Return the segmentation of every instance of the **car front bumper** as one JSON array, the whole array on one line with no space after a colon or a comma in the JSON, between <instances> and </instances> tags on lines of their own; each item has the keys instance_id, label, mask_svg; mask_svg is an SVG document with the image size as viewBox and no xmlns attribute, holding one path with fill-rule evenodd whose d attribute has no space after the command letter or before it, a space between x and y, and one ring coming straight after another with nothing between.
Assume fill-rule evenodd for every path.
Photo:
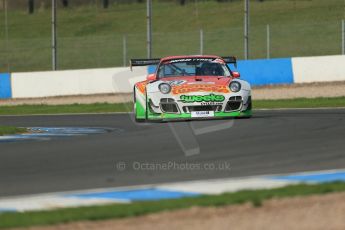
<instances>
[{"instance_id":1,"label":"car front bumper","mask_svg":"<svg viewBox=\"0 0 345 230\"><path fill-rule=\"evenodd\" d=\"M239 96L229 95L224 102L220 103L182 103L175 100L165 100L162 98L158 101L154 102L149 98L147 102L147 106L148 110L146 119L151 120L177 120L182 119L189 120L212 119L232 117L250 117L252 114L251 96Z\"/></svg>"},{"instance_id":2,"label":"car front bumper","mask_svg":"<svg viewBox=\"0 0 345 230\"><path fill-rule=\"evenodd\" d=\"M149 113L147 117L147 120L201 120L220 119L228 118L243 117L251 117L252 115L252 110L246 110L246 111L224 112L214 112L214 116L197 117L193 117L192 114L187 113L175 114L164 113L158 114L153 114Z\"/></svg>"}]
</instances>

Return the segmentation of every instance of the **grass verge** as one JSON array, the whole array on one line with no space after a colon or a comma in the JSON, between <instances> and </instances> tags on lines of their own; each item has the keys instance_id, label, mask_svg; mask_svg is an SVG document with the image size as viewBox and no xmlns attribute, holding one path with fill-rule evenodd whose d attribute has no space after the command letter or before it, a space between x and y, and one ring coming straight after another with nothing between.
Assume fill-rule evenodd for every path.
<instances>
[{"instance_id":1,"label":"grass verge","mask_svg":"<svg viewBox=\"0 0 345 230\"><path fill-rule=\"evenodd\" d=\"M7 135L22 133L25 133L27 130L24 128L20 128L8 126L0 126L0 136Z\"/></svg>"},{"instance_id":2,"label":"grass verge","mask_svg":"<svg viewBox=\"0 0 345 230\"><path fill-rule=\"evenodd\" d=\"M40 114L58 114L89 113L96 113L119 112L131 112L133 107L132 103L119 104L99 103L93 104L83 104L61 105L28 105L6 106L0 106L0 115L17 115ZM263 109L286 108L309 108L332 107L345 107L345 97L337 97L333 98L301 98L293 99L271 100L256 100L253 102L254 106L254 109Z\"/></svg>"},{"instance_id":3,"label":"grass verge","mask_svg":"<svg viewBox=\"0 0 345 230\"><path fill-rule=\"evenodd\" d=\"M304 196L345 191L345 182L334 182L324 184L310 185L304 184L287 186L282 188L258 190L249 190L232 193L227 193L220 195L206 195L198 197L193 197L171 200L137 202L129 204L116 204L110 205L75 208L60 209L51 211L47 211L20 213L6 213L0 214L0 228L23 227L42 225L52 225L60 223L66 223L76 221L87 220L91 221L138 216L162 211L182 209L194 206L219 206L239 204L250 202L256 207L260 207L263 201L272 198L279 198L299 196Z\"/></svg>"},{"instance_id":4,"label":"grass verge","mask_svg":"<svg viewBox=\"0 0 345 230\"><path fill-rule=\"evenodd\" d=\"M5 106L0 106L0 115L17 115L40 114L61 114L90 113L96 113L119 112L125 112L132 111L133 105L132 103L111 104L109 103L95 103L93 104L82 104L60 105L27 105Z\"/></svg>"},{"instance_id":5,"label":"grass verge","mask_svg":"<svg viewBox=\"0 0 345 230\"><path fill-rule=\"evenodd\" d=\"M258 100L254 101L254 108L262 109L267 108L267 109L282 108L311 108L332 107L345 107L345 97L337 97L331 98L321 97L319 98L301 98L291 99L269 100Z\"/></svg>"}]
</instances>

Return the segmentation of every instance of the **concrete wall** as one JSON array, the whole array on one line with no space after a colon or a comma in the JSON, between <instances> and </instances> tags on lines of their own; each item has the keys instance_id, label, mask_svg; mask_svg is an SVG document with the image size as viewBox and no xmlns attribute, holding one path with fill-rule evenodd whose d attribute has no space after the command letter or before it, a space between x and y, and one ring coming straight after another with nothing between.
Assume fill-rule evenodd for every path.
<instances>
[{"instance_id":1,"label":"concrete wall","mask_svg":"<svg viewBox=\"0 0 345 230\"><path fill-rule=\"evenodd\" d=\"M47 97L55 96L78 95L101 94L120 92L130 92L132 88L131 84L128 83L128 79L133 78L137 78L139 80L145 79L146 73L146 68L140 67L142 68L135 68L132 73L128 68L116 68L94 69L79 70L59 71L36 72L20 73L12 73L12 98L24 98ZM116 87L114 86L114 82L116 82ZM117 81L113 81L114 78Z\"/></svg>"},{"instance_id":2,"label":"concrete wall","mask_svg":"<svg viewBox=\"0 0 345 230\"><path fill-rule=\"evenodd\" d=\"M337 55L335 56L306 57L292 58L292 62L294 82L297 83L324 82L335 81L345 81L345 56L341 55Z\"/></svg>"},{"instance_id":3,"label":"concrete wall","mask_svg":"<svg viewBox=\"0 0 345 230\"><path fill-rule=\"evenodd\" d=\"M133 87L134 83L145 79L147 72L153 73L156 67L152 66L148 68L142 67L133 68L133 73L127 68L115 68L93 69L79 70L57 71L18 73L6 74L0 74L0 99L13 98L27 98L59 96L101 94L114 93L131 92ZM238 70L241 74L241 78L248 81L253 85L284 84L335 81L345 81L345 56L337 56L308 57L294 58L251 60L238 62Z\"/></svg>"}]
</instances>

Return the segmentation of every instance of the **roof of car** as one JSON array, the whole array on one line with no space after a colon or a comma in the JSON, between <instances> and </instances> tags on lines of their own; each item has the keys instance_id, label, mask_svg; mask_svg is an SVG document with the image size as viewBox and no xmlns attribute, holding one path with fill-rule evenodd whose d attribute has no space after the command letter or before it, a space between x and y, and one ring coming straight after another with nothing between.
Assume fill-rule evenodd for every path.
<instances>
[{"instance_id":1,"label":"roof of car","mask_svg":"<svg viewBox=\"0 0 345 230\"><path fill-rule=\"evenodd\" d=\"M218 58L222 59L221 57L213 55L187 55L185 56L169 56L161 59L162 62L169 60L178 59L196 58L216 58L214 59Z\"/></svg>"}]
</instances>

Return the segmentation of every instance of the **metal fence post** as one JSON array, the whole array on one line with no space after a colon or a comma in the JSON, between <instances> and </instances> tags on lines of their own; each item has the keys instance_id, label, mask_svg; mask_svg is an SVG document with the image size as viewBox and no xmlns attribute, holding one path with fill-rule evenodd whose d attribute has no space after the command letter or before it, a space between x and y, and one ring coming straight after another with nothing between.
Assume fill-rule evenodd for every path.
<instances>
[{"instance_id":1,"label":"metal fence post","mask_svg":"<svg viewBox=\"0 0 345 230\"><path fill-rule=\"evenodd\" d=\"M123 37L123 66L126 67L127 65L127 38L125 34Z\"/></svg>"},{"instance_id":2,"label":"metal fence post","mask_svg":"<svg viewBox=\"0 0 345 230\"><path fill-rule=\"evenodd\" d=\"M152 0L147 0L147 58L152 58Z\"/></svg>"},{"instance_id":3,"label":"metal fence post","mask_svg":"<svg viewBox=\"0 0 345 230\"><path fill-rule=\"evenodd\" d=\"M3 1L4 15L4 19L5 25L4 29L5 35L5 44L6 62L7 72L10 72L9 54L9 36L8 19L8 4L7 0L5 0Z\"/></svg>"},{"instance_id":4,"label":"metal fence post","mask_svg":"<svg viewBox=\"0 0 345 230\"><path fill-rule=\"evenodd\" d=\"M57 46L56 29L56 6L57 8L56 0L52 0L52 70L54 70L54 72L57 68Z\"/></svg>"},{"instance_id":5,"label":"metal fence post","mask_svg":"<svg viewBox=\"0 0 345 230\"><path fill-rule=\"evenodd\" d=\"M270 59L270 28L269 24L267 24L266 29L267 44L267 59Z\"/></svg>"},{"instance_id":6,"label":"metal fence post","mask_svg":"<svg viewBox=\"0 0 345 230\"><path fill-rule=\"evenodd\" d=\"M200 55L203 55L204 50L203 52L204 46L204 36L203 29L200 29Z\"/></svg>"},{"instance_id":7,"label":"metal fence post","mask_svg":"<svg viewBox=\"0 0 345 230\"><path fill-rule=\"evenodd\" d=\"M344 55L345 55L345 20L343 20L345 19L341 20L341 54Z\"/></svg>"},{"instance_id":8,"label":"metal fence post","mask_svg":"<svg viewBox=\"0 0 345 230\"><path fill-rule=\"evenodd\" d=\"M249 59L249 0L244 0L244 56L245 60Z\"/></svg>"}]
</instances>

